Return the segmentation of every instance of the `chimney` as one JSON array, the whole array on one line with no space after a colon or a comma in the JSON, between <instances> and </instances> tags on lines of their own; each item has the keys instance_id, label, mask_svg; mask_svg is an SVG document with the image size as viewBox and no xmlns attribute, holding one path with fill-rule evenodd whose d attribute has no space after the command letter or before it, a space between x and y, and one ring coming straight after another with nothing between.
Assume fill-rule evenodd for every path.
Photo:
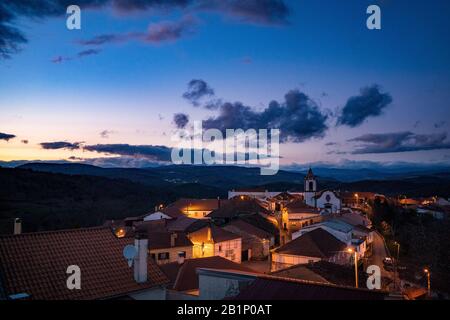
<instances>
[{"instance_id":1,"label":"chimney","mask_svg":"<svg viewBox=\"0 0 450 320\"><path fill-rule=\"evenodd\" d=\"M171 244L170 242L171 247L175 247L176 243L177 235L176 233L171 233L170 238L170 240Z\"/></svg>"},{"instance_id":2,"label":"chimney","mask_svg":"<svg viewBox=\"0 0 450 320\"><path fill-rule=\"evenodd\" d=\"M134 277L135 281L139 283L143 283L147 281L148 272L147 268L148 250L148 235L143 232L137 232L135 238L136 256L134 260Z\"/></svg>"},{"instance_id":3,"label":"chimney","mask_svg":"<svg viewBox=\"0 0 450 320\"><path fill-rule=\"evenodd\" d=\"M219 209L221 206L221 204L220 197L217 197L218 203L217 205Z\"/></svg>"},{"instance_id":4,"label":"chimney","mask_svg":"<svg viewBox=\"0 0 450 320\"><path fill-rule=\"evenodd\" d=\"M15 218L14 223L14 235L18 235L22 233L22 226L21 219L19 218Z\"/></svg>"},{"instance_id":5,"label":"chimney","mask_svg":"<svg viewBox=\"0 0 450 320\"><path fill-rule=\"evenodd\" d=\"M178 264L182 265L184 263L185 259L185 254L187 253L183 252L178 252L178 255L177 260Z\"/></svg>"}]
</instances>

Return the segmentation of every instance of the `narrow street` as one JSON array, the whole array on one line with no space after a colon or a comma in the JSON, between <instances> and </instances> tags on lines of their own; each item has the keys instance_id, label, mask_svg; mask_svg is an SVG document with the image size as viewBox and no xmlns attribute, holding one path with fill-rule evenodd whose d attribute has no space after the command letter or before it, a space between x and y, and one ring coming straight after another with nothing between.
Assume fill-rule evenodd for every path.
<instances>
[{"instance_id":1,"label":"narrow street","mask_svg":"<svg viewBox=\"0 0 450 320\"><path fill-rule=\"evenodd\" d=\"M393 282L394 277L394 273L385 270L384 267L383 263L383 259L389 256L389 255L384 244L384 241L382 235L375 231L373 245L372 251L373 249L373 253L372 256L368 259L369 265L376 265L380 267L381 271L382 278L388 278L392 280ZM382 283L383 288L386 284L387 283Z\"/></svg>"}]
</instances>

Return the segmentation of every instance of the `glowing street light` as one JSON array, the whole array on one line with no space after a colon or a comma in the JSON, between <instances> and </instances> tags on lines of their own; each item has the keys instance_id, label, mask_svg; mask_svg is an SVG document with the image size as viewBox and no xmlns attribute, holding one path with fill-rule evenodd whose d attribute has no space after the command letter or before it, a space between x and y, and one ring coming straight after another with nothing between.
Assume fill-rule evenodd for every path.
<instances>
[{"instance_id":1,"label":"glowing street light","mask_svg":"<svg viewBox=\"0 0 450 320\"><path fill-rule=\"evenodd\" d=\"M429 297L431 296L431 292L430 275L430 270L427 268L426 268L423 270L424 272L427 276L427 283L428 295Z\"/></svg>"},{"instance_id":2,"label":"glowing street light","mask_svg":"<svg viewBox=\"0 0 450 320\"><path fill-rule=\"evenodd\" d=\"M349 248L346 250L350 253L354 253L354 257L355 271L355 287L357 288L359 287L358 282L358 261L357 254L356 250L352 249L353 248Z\"/></svg>"}]
</instances>

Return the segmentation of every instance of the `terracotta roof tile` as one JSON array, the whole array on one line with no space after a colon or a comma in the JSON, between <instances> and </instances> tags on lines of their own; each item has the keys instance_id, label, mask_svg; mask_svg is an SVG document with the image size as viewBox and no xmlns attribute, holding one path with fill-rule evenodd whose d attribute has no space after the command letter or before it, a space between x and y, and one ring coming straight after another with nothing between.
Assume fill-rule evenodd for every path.
<instances>
[{"instance_id":1,"label":"terracotta roof tile","mask_svg":"<svg viewBox=\"0 0 450 320\"><path fill-rule=\"evenodd\" d=\"M277 277L265 275L260 275L250 285L245 288L233 299L238 300L382 300L387 296L387 292L380 291L339 286L296 279Z\"/></svg>"},{"instance_id":2,"label":"terracotta roof tile","mask_svg":"<svg viewBox=\"0 0 450 320\"><path fill-rule=\"evenodd\" d=\"M282 246L276 249L274 252L284 254L313 257L326 258L333 256L337 252L345 250L346 244L340 241L330 233L320 228L314 230L306 233Z\"/></svg>"},{"instance_id":3,"label":"terracotta roof tile","mask_svg":"<svg viewBox=\"0 0 450 320\"><path fill-rule=\"evenodd\" d=\"M126 245L135 243L133 238L117 238L112 232L110 228L100 227L33 233L12 236L0 236L0 281L3 285L7 295L26 293L30 295L32 299L53 300L80 299L102 299L120 296L133 292L151 288L168 282L167 278L153 261L149 258L148 267L148 282L141 284L136 283L133 277L133 268L128 267L127 261L123 257L123 249ZM69 290L66 286L67 276L66 271L69 265L78 265L81 270L81 290Z\"/></svg>"},{"instance_id":4,"label":"terracotta roof tile","mask_svg":"<svg viewBox=\"0 0 450 320\"><path fill-rule=\"evenodd\" d=\"M221 257L216 256L212 257L192 259L186 259L184 263L182 264L175 262L163 265L161 268L165 274L169 277L172 285L171 287L173 290L180 291L194 290L199 288L199 280L196 272L198 268L206 268L213 269L230 270L250 272L254 273L254 271L242 265Z\"/></svg>"}]
</instances>

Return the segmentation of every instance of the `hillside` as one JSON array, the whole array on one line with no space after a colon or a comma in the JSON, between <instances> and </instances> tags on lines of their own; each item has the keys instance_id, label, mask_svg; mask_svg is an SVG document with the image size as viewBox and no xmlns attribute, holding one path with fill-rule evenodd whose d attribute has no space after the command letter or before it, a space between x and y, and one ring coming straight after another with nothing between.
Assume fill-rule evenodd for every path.
<instances>
[{"instance_id":1,"label":"hillside","mask_svg":"<svg viewBox=\"0 0 450 320\"><path fill-rule=\"evenodd\" d=\"M191 197L195 195L204 198L210 197L225 196L219 189L212 187L206 187L198 184L180 185L175 188L166 188L156 185L152 186L136 183L123 179L113 179L95 176L81 175L67 175L19 169L10 169L0 168L0 233L11 233L14 217L22 217L24 232L31 231L49 230L80 227L96 226L103 223L105 219L117 219L144 214L152 210L155 205L162 203L167 204L181 197Z\"/></svg>"},{"instance_id":2,"label":"hillside","mask_svg":"<svg viewBox=\"0 0 450 320\"><path fill-rule=\"evenodd\" d=\"M24 231L33 231L101 225L105 219L117 219L129 216L137 216L150 211L159 203L167 204L181 197L200 198L226 198L228 190L245 187L262 187L271 191L286 190L303 191L303 174L281 171L275 176L259 176L259 169L253 168L218 166L211 167L177 166L143 169L105 169L92 166L69 164L29 164L13 169L0 168L0 233L11 232L13 218L18 217L24 218ZM318 189L329 189L345 191L372 191L390 196L405 195L414 197L435 195L450 197L450 180L445 176L421 176L398 180L368 180L352 182L340 182L336 180L319 178Z\"/></svg>"}]
</instances>

